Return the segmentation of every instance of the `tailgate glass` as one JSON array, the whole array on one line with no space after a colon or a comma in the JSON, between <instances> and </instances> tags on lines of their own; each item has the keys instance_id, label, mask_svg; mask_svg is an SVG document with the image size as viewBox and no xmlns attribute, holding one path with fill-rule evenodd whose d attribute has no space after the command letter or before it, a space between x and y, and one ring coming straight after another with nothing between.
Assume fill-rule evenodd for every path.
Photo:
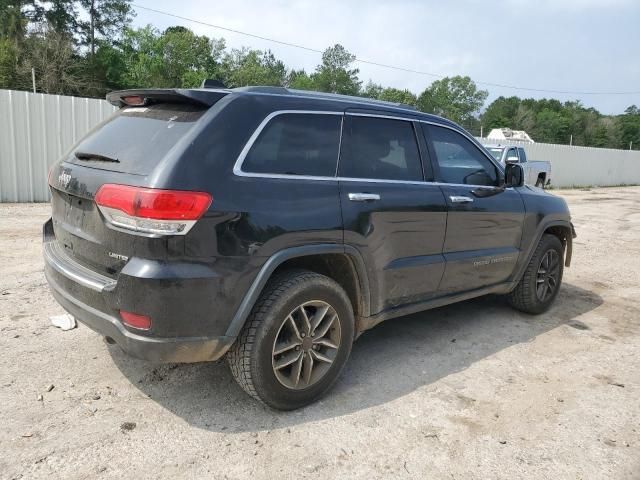
<instances>
[{"instance_id":1,"label":"tailgate glass","mask_svg":"<svg viewBox=\"0 0 640 480\"><path fill-rule=\"evenodd\" d=\"M142 175L150 173L154 168L180 139L184 137L208 108L190 104L172 104L166 103L140 107L130 107L121 109L112 117L97 127L75 146L66 162L100 169Z\"/></svg>"}]
</instances>

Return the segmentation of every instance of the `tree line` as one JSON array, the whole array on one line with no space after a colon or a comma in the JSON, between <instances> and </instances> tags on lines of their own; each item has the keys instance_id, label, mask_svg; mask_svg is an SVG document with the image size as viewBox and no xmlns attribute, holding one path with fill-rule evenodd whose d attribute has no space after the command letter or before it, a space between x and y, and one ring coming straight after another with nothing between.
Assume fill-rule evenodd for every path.
<instances>
[{"instance_id":1,"label":"tree line","mask_svg":"<svg viewBox=\"0 0 640 480\"><path fill-rule=\"evenodd\" d=\"M198 35L186 27L174 26L161 31L151 26L132 28L131 23L135 14L129 0L0 0L0 88L30 90L34 70L37 92L102 98L110 90L150 87L165 88L178 87L185 88L198 87L205 78L218 79L229 87L252 85L270 85L367 97L410 105L422 111L443 116L461 124L475 135L504 127L526 131L537 142L603 147L640 149L640 109L633 104L621 115L605 115L576 101L561 102L554 99L523 99L516 97L499 97L483 109L488 95L467 76L446 77L431 83L419 95L408 90L384 86L369 80L366 84L360 79L355 57L339 44L327 48L313 71L290 69L271 52L247 48L227 48L224 39Z\"/></svg>"}]
</instances>

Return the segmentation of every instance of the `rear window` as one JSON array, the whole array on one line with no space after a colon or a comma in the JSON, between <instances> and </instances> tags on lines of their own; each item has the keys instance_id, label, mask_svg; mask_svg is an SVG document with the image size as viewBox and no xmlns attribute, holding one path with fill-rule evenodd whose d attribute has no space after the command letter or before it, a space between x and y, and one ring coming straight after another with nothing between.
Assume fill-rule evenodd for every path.
<instances>
[{"instance_id":1,"label":"rear window","mask_svg":"<svg viewBox=\"0 0 640 480\"><path fill-rule=\"evenodd\" d=\"M68 161L74 163L110 170L143 175L150 173L176 143L183 138L206 111L206 107L188 104L157 104L146 107L131 107L122 109L109 119L87 135L74 149Z\"/></svg>"},{"instance_id":2,"label":"rear window","mask_svg":"<svg viewBox=\"0 0 640 480\"><path fill-rule=\"evenodd\" d=\"M334 177L337 166L341 123L341 115L317 114L293 114L279 114L271 120L261 132L242 163L242 171L256 173L317 176Z\"/></svg>"},{"instance_id":3,"label":"rear window","mask_svg":"<svg viewBox=\"0 0 640 480\"><path fill-rule=\"evenodd\" d=\"M503 150L498 148L488 148L488 150L494 158L498 161L502 160L501 159Z\"/></svg>"}]
</instances>

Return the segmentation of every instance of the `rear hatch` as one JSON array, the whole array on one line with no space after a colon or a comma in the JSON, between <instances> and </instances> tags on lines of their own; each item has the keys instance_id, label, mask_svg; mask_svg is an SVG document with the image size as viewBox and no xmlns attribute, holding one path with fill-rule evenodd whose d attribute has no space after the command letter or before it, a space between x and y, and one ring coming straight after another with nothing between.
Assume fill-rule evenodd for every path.
<instances>
[{"instance_id":1,"label":"rear hatch","mask_svg":"<svg viewBox=\"0 0 640 480\"><path fill-rule=\"evenodd\" d=\"M210 106L199 102L169 102L157 103L145 98L145 105L122 108L112 117L98 126L72 148L68 155L52 169L49 180L52 196L53 237L46 240L56 242L56 249L71 260L104 275L115 278L128 259L133 256L162 259L172 252L179 254L183 244L182 239L171 235L147 234L115 227L107 222L104 209L100 210L94 198L101 187L106 184L129 185L140 187L148 187L148 177L168 155L180 153L182 143L189 142L189 134Z\"/></svg>"}]
</instances>

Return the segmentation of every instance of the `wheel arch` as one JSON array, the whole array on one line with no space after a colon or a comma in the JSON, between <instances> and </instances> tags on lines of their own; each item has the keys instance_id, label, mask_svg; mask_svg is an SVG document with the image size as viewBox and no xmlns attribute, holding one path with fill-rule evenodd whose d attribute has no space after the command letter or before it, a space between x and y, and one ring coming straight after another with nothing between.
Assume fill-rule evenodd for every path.
<instances>
[{"instance_id":1,"label":"wheel arch","mask_svg":"<svg viewBox=\"0 0 640 480\"><path fill-rule=\"evenodd\" d=\"M290 248L279 251L270 257L260 270L240 304L226 332L227 337L237 337L245 323L252 309L270 278L278 272L291 268L301 268L325 275L333 279L345 289L354 309L356 321L361 317L370 315L370 293L368 279L363 259L355 248L348 246L336 244L317 244Z\"/></svg>"},{"instance_id":2,"label":"wheel arch","mask_svg":"<svg viewBox=\"0 0 640 480\"><path fill-rule=\"evenodd\" d=\"M535 249L544 234L551 234L559 238L565 249L565 266L569 267L571 263L572 253L572 241L575 236L575 231L572 223L568 220L550 220L540 224L536 230L535 236L517 269L512 281L512 290L516 286L522 277L535 251Z\"/></svg>"},{"instance_id":3,"label":"wheel arch","mask_svg":"<svg viewBox=\"0 0 640 480\"><path fill-rule=\"evenodd\" d=\"M550 234L556 236L561 242L565 251L565 266L569 267L571 263L572 253L572 241L575 236L575 231L571 222L562 222L560 223L555 223L546 227L541 236L545 234Z\"/></svg>"}]
</instances>

